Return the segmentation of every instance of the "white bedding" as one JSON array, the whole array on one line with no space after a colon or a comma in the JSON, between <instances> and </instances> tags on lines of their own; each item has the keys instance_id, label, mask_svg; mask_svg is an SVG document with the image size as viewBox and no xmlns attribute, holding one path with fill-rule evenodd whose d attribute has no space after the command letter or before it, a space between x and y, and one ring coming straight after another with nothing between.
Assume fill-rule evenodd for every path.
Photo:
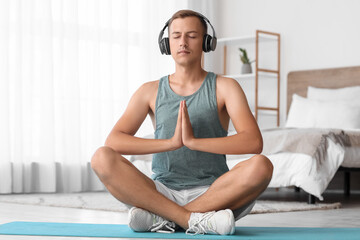
<instances>
[{"instance_id":1,"label":"white bedding","mask_svg":"<svg viewBox=\"0 0 360 240\"><path fill-rule=\"evenodd\" d=\"M320 168L316 168L316 161L311 156L304 154L287 152L268 155L267 156L273 164L274 168L273 176L271 181L269 187L273 188L295 186L302 188L305 191L315 196L321 200L323 200L322 194L325 190L339 167L343 163L344 155L344 149L340 146L329 140L329 146L326 153L328 161L324 162ZM228 161L229 168L233 167L238 162L245 159L235 159L234 155L232 155Z\"/></svg>"}]
</instances>

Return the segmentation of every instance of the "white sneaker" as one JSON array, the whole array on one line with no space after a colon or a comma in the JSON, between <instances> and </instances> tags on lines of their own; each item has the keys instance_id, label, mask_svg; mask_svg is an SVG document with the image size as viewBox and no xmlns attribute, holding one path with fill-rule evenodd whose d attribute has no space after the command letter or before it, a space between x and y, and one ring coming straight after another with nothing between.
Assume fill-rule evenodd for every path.
<instances>
[{"instance_id":1,"label":"white sneaker","mask_svg":"<svg viewBox=\"0 0 360 240\"><path fill-rule=\"evenodd\" d=\"M176 224L163 218L143 209L135 207L134 207L129 210L128 224L130 228L134 231L139 232L149 232L147 231L156 232L162 232L171 233L175 232Z\"/></svg>"},{"instance_id":2,"label":"white sneaker","mask_svg":"<svg viewBox=\"0 0 360 240\"><path fill-rule=\"evenodd\" d=\"M215 211L204 213L192 213L188 222L189 227L186 231L187 234L192 233L195 235L198 234L212 234L229 235L235 233L235 222L234 218L233 213L229 208L225 210L221 210L216 212Z\"/></svg>"}]
</instances>

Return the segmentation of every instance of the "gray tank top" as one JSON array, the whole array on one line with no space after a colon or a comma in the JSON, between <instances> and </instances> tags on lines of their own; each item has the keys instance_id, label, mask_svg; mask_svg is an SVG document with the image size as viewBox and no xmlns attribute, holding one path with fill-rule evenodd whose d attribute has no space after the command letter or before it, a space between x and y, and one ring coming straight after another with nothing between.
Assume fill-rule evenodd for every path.
<instances>
[{"instance_id":1,"label":"gray tank top","mask_svg":"<svg viewBox=\"0 0 360 240\"><path fill-rule=\"evenodd\" d=\"M156 127L155 134L155 139L168 139L173 136L176 125L180 101L185 100L187 105L191 123L193 128L195 138L214 138L227 136L227 132L222 126L218 116L216 94L216 75L209 71L200 88L194 94L187 96L181 96L177 94L170 88L168 76L165 76L160 79L156 101L155 110ZM184 146L176 150L153 154L152 169L154 173L152 178L159 181L168 187L176 190L187 189L198 186L210 185L220 176L229 170L226 161L226 156L222 154L217 154L199 151L194 151Z\"/></svg>"}]
</instances>

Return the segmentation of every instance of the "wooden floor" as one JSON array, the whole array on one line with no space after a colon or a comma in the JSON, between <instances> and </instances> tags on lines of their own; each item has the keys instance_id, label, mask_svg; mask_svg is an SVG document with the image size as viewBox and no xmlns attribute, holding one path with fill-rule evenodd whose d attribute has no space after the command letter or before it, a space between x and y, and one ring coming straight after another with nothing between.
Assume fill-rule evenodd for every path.
<instances>
[{"instance_id":1,"label":"wooden floor","mask_svg":"<svg viewBox=\"0 0 360 240\"><path fill-rule=\"evenodd\" d=\"M354 193L349 197L344 197L341 192L327 192L323 195L325 199L324 202L342 202L342 208L334 210L321 210L283 213L263 214L251 214L236 222L236 226L244 226L267 227L271 226L278 227L360 227L360 192ZM104 211L64 208L14 204L0 203L0 224L15 221L26 221L84 223L123 224L127 224L127 214ZM307 201L307 194L302 192L298 193L285 189L277 192L273 189L269 189L259 198L270 200ZM62 239L66 240L73 239L80 240L89 239L103 239L109 240L109 238L80 238L58 237L36 237L36 239L43 239L58 240ZM0 240L11 239L35 239L33 236L10 236L0 235Z\"/></svg>"}]
</instances>

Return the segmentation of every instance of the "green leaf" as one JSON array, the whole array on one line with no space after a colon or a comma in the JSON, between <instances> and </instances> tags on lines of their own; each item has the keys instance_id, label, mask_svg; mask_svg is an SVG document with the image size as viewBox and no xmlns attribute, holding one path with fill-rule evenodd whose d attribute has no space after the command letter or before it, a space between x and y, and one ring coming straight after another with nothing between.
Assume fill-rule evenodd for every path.
<instances>
[{"instance_id":1,"label":"green leaf","mask_svg":"<svg viewBox=\"0 0 360 240\"><path fill-rule=\"evenodd\" d=\"M239 51L242 53L240 53L240 57L241 61L245 64L247 63L251 63L251 62L248 57L246 49L240 48L239 47Z\"/></svg>"}]
</instances>

